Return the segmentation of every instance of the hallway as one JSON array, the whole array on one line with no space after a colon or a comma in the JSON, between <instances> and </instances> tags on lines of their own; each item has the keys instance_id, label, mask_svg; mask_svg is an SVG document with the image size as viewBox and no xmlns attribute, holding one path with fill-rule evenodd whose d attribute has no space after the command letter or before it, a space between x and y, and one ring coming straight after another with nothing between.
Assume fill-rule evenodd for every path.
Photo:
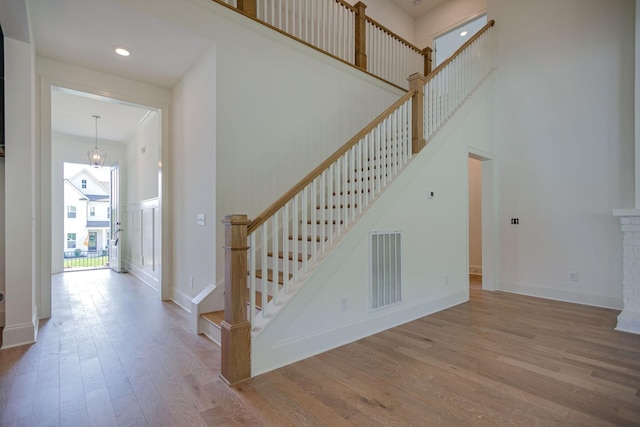
<instances>
[{"instance_id":1,"label":"hallway","mask_svg":"<svg viewBox=\"0 0 640 427\"><path fill-rule=\"evenodd\" d=\"M220 354L217 345L189 331L186 313L175 304L159 302L158 294L133 276L102 270L53 275L53 318L41 323L37 344L0 351L0 426L93 426L310 425L416 425L420 426L509 425L640 425L640 336L613 331L617 311L482 290L473 282L469 302L261 376L232 390L218 378Z\"/></svg>"}]
</instances>

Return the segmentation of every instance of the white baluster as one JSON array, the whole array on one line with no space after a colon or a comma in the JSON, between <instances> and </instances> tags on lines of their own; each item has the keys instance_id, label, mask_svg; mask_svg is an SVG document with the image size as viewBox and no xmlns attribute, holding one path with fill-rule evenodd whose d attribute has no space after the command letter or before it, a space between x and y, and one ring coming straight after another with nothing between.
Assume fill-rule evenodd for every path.
<instances>
[{"instance_id":1,"label":"white baluster","mask_svg":"<svg viewBox=\"0 0 640 427\"><path fill-rule=\"evenodd\" d=\"M320 201L321 206L325 206L335 198L327 189L327 171L325 170L321 175L320 180L320 184L321 188L320 193L321 196ZM320 236L322 251L326 250L327 243L325 238L327 233L326 232L327 227L331 226L328 224L327 213L326 209L322 209L320 217L320 224L315 226L320 228Z\"/></svg>"},{"instance_id":2,"label":"white baluster","mask_svg":"<svg viewBox=\"0 0 640 427\"><path fill-rule=\"evenodd\" d=\"M303 189L302 194L302 232L300 238L294 243L301 248L301 250L303 257L303 272L306 272L308 269L308 260L309 256L308 245L304 243L308 234L308 222L310 221L309 210L309 199L308 195L309 191L309 185Z\"/></svg>"},{"instance_id":3,"label":"white baluster","mask_svg":"<svg viewBox=\"0 0 640 427\"><path fill-rule=\"evenodd\" d=\"M329 166L327 177L328 183L328 190L330 195L338 195L340 194L339 190L335 188L334 171L334 163ZM328 213L329 238L329 244L333 243L335 233L333 232L338 228L334 226L334 221L333 208Z\"/></svg>"},{"instance_id":4,"label":"white baluster","mask_svg":"<svg viewBox=\"0 0 640 427\"><path fill-rule=\"evenodd\" d=\"M288 292L289 279L290 275L290 267L294 265L296 261L291 256L291 261L289 260L290 256L289 240L290 226L290 218L289 213L292 202L285 203L283 210L283 220L282 222L283 226L281 234L282 238L283 268L282 267L283 275L283 287L282 291L284 296L286 296Z\"/></svg>"},{"instance_id":5,"label":"white baluster","mask_svg":"<svg viewBox=\"0 0 640 427\"><path fill-rule=\"evenodd\" d=\"M292 222L292 239L290 239L291 247L291 251L293 259L293 283L296 283L298 279L298 275L300 268L298 264L298 260L302 253L299 249L297 245L299 233L298 232L301 225L299 213L300 209L300 192L294 196L293 203L293 208L292 213L293 217Z\"/></svg>"},{"instance_id":6,"label":"white baluster","mask_svg":"<svg viewBox=\"0 0 640 427\"><path fill-rule=\"evenodd\" d=\"M267 260L268 244L268 222L265 222L262 226L262 230L261 267L262 278L261 279L261 304L263 317L266 317L268 314L267 304L268 288L267 279L268 281L268 264Z\"/></svg>"},{"instance_id":7,"label":"white baluster","mask_svg":"<svg viewBox=\"0 0 640 427\"><path fill-rule=\"evenodd\" d=\"M256 286L256 258L257 254L256 239L256 232L253 232L249 237L249 294L249 309L250 321L252 328L255 326L256 304L255 298Z\"/></svg>"},{"instance_id":8,"label":"white baluster","mask_svg":"<svg viewBox=\"0 0 640 427\"><path fill-rule=\"evenodd\" d=\"M310 206L312 215L311 216L311 222L312 226L308 235L309 236L303 236L304 242L311 241L311 248L312 260L315 262L317 259L317 246L316 242L317 228L316 224L317 224L318 199L317 190L317 179L311 183L311 204Z\"/></svg>"},{"instance_id":9,"label":"white baluster","mask_svg":"<svg viewBox=\"0 0 640 427\"><path fill-rule=\"evenodd\" d=\"M279 216L279 212L276 212L272 218L272 251L273 255L272 258L272 284L274 305L277 305L279 300L279 282L280 272L278 259L279 255L279 241L280 229L278 220ZM284 276L283 279L284 282Z\"/></svg>"}]
</instances>

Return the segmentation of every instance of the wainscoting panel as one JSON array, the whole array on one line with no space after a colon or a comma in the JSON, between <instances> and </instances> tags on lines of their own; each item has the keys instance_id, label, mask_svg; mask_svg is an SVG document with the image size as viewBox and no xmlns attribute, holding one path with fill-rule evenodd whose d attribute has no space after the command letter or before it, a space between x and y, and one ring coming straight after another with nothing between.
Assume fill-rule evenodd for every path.
<instances>
[{"instance_id":1,"label":"wainscoting panel","mask_svg":"<svg viewBox=\"0 0 640 427\"><path fill-rule=\"evenodd\" d=\"M157 268L160 262L159 239L160 234L159 207L158 199L154 198L131 204L127 206L127 222L129 230L125 232L127 244L126 265L127 270L155 289L159 291L159 272Z\"/></svg>"}]
</instances>

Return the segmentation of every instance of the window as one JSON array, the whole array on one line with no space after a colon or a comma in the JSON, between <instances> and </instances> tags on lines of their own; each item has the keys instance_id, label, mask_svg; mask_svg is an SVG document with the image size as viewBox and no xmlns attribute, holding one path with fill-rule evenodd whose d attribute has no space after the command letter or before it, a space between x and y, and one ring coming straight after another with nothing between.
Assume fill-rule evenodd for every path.
<instances>
[{"instance_id":1,"label":"window","mask_svg":"<svg viewBox=\"0 0 640 427\"><path fill-rule=\"evenodd\" d=\"M83 189L86 189L87 187L87 181L86 179L82 179L81 181L81 185Z\"/></svg>"},{"instance_id":2,"label":"window","mask_svg":"<svg viewBox=\"0 0 640 427\"><path fill-rule=\"evenodd\" d=\"M95 217L95 214L96 210L95 206L91 206L89 209L89 214L91 217Z\"/></svg>"},{"instance_id":3,"label":"window","mask_svg":"<svg viewBox=\"0 0 640 427\"><path fill-rule=\"evenodd\" d=\"M67 218L76 218L76 207L74 206L68 205L67 208Z\"/></svg>"},{"instance_id":4,"label":"window","mask_svg":"<svg viewBox=\"0 0 640 427\"><path fill-rule=\"evenodd\" d=\"M76 233L67 233L67 248L70 249L75 249L76 247Z\"/></svg>"},{"instance_id":5,"label":"window","mask_svg":"<svg viewBox=\"0 0 640 427\"><path fill-rule=\"evenodd\" d=\"M107 208L107 218L110 219L111 210L109 205Z\"/></svg>"}]
</instances>

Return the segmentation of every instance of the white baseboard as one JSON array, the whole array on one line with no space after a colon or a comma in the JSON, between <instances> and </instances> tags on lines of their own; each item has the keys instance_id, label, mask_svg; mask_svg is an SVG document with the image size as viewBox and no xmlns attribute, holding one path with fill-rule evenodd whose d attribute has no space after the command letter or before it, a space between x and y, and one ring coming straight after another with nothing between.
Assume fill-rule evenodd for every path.
<instances>
[{"instance_id":1,"label":"white baseboard","mask_svg":"<svg viewBox=\"0 0 640 427\"><path fill-rule=\"evenodd\" d=\"M160 286L159 279L142 268L138 266L127 260L125 264L126 270L140 280L160 293Z\"/></svg>"},{"instance_id":2,"label":"white baseboard","mask_svg":"<svg viewBox=\"0 0 640 427\"><path fill-rule=\"evenodd\" d=\"M335 328L318 332L313 334L269 343L262 342L260 334L254 339L252 353L252 376L256 376L321 353L394 327L465 302L469 297L468 288L448 295L442 295L433 299L420 301L404 304L399 304L392 310L383 311L358 321Z\"/></svg>"},{"instance_id":3,"label":"white baseboard","mask_svg":"<svg viewBox=\"0 0 640 427\"><path fill-rule=\"evenodd\" d=\"M617 325L615 329L619 331L627 332L636 334L640 334L640 313L634 312L627 310L623 310L618 317Z\"/></svg>"},{"instance_id":4,"label":"white baseboard","mask_svg":"<svg viewBox=\"0 0 640 427\"><path fill-rule=\"evenodd\" d=\"M499 282L496 290L507 292L542 298L566 302L620 310L623 308L623 301L622 296L618 297L590 293L574 289L567 289L549 288L527 283L521 283Z\"/></svg>"},{"instance_id":5,"label":"white baseboard","mask_svg":"<svg viewBox=\"0 0 640 427\"><path fill-rule=\"evenodd\" d=\"M34 320L32 323L20 324L19 325L5 326L3 330L2 349L6 349L35 343L36 341L38 326L37 320Z\"/></svg>"},{"instance_id":6,"label":"white baseboard","mask_svg":"<svg viewBox=\"0 0 640 427\"><path fill-rule=\"evenodd\" d=\"M189 313L191 313L192 302L192 298L186 294L176 289L172 289L172 295L171 300L182 308Z\"/></svg>"},{"instance_id":7,"label":"white baseboard","mask_svg":"<svg viewBox=\"0 0 640 427\"><path fill-rule=\"evenodd\" d=\"M482 275L482 266L478 266L470 265L469 268L469 274L476 275Z\"/></svg>"}]
</instances>

